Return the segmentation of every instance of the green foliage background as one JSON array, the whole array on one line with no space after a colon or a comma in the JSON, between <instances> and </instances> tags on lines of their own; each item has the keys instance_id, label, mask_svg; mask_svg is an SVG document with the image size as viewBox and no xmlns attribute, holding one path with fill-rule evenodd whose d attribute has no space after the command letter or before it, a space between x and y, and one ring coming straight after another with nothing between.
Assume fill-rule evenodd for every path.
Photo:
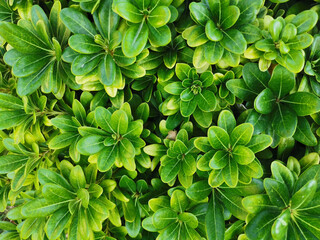
<instances>
[{"instance_id":1,"label":"green foliage background","mask_svg":"<svg viewBox=\"0 0 320 240\"><path fill-rule=\"evenodd\" d=\"M319 1L305 0L83 0L0 0L0 240L32 239L109 240L139 239L146 240L320 240L320 71Z\"/></svg>"}]
</instances>

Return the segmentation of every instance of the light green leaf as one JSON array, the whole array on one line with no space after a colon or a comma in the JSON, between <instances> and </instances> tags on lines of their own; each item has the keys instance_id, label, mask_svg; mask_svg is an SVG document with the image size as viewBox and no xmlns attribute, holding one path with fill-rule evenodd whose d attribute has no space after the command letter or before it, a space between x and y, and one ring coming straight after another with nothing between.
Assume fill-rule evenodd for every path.
<instances>
[{"instance_id":1,"label":"light green leaf","mask_svg":"<svg viewBox=\"0 0 320 240\"><path fill-rule=\"evenodd\" d=\"M236 54L243 54L245 51L247 47L247 44L245 39L242 33L239 31L235 29L228 29L230 30L223 31L224 38L223 36L223 38L220 42L223 47L229 51Z\"/></svg>"},{"instance_id":2,"label":"light green leaf","mask_svg":"<svg viewBox=\"0 0 320 240\"><path fill-rule=\"evenodd\" d=\"M230 140L228 133L223 129L221 127L213 126L209 128L208 133L208 138L209 142L213 148L218 149L225 149L227 150L229 148Z\"/></svg>"},{"instance_id":3,"label":"light green leaf","mask_svg":"<svg viewBox=\"0 0 320 240\"><path fill-rule=\"evenodd\" d=\"M168 7L164 6L157 6L157 7L153 9L153 11L149 14L148 19L148 23L150 23L154 28L158 28L163 26L169 22L171 15L170 9Z\"/></svg>"},{"instance_id":4,"label":"light green leaf","mask_svg":"<svg viewBox=\"0 0 320 240\"><path fill-rule=\"evenodd\" d=\"M139 24L135 24L129 27L125 34L123 38L122 45L122 49L125 56L130 57L135 57L140 54L145 47L146 44L148 40L148 28L145 22L143 21Z\"/></svg>"},{"instance_id":5,"label":"light green leaf","mask_svg":"<svg viewBox=\"0 0 320 240\"><path fill-rule=\"evenodd\" d=\"M320 98L315 95L311 93L305 92L296 92L283 99L282 102L286 103L289 107L295 111L298 116L306 116L320 111Z\"/></svg>"},{"instance_id":6,"label":"light green leaf","mask_svg":"<svg viewBox=\"0 0 320 240\"><path fill-rule=\"evenodd\" d=\"M69 30L75 34L85 34L94 37L97 33L94 26L84 14L80 12L73 8L63 8L60 13L60 17L62 21Z\"/></svg>"},{"instance_id":7,"label":"light green leaf","mask_svg":"<svg viewBox=\"0 0 320 240\"><path fill-rule=\"evenodd\" d=\"M81 154L86 155L91 155L97 153L103 149L105 147L103 143L105 137L97 135L91 135L81 138L77 145L77 149Z\"/></svg>"}]
</instances>

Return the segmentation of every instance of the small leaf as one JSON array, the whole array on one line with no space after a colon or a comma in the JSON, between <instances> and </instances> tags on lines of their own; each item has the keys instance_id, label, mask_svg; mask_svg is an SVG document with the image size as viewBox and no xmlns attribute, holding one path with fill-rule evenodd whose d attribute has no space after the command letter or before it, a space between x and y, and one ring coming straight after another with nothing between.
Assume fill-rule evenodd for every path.
<instances>
[{"instance_id":1,"label":"small leaf","mask_svg":"<svg viewBox=\"0 0 320 240\"><path fill-rule=\"evenodd\" d=\"M317 181L313 179L308 182L302 187L292 196L291 203L292 201L291 208L293 209L297 209L305 207L312 201L314 195L315 195L317 188Z\"/></svg>"},{"instance_id":2,"label":"small leaf","mask_svg":"<svg viewBox=\"0 0 320 240\"><path fill-rule=\"evenodd\" d=\"M213 148L218 149L227 149L229 148L230 140L228 133L223 129L219 127L215 126L213 126L209 128L208 133L208 138L209 142Z\"/></svg>"},{"instance_id":3,"label":"small leaf","mask_svg":"<svg viewBox=\"0 0 320 240\"><path fill-rule=\"evenodd\" d=\"M285 183L272 179L268 178L264 180L264 186L272 204L273 204L279 207L280 208L285 208L288 204L290 199L289 198L289 192L287 187L285 184Z\"/></svg>"},{"instance_id":4,"label":"small leaf","mask_svg":"<svg viewBox=\"0 0 320 240\"><path fill-rule=\"evenodd\" d=\"M160 230L166 228L172 223L174 223L177 219L177 213L172 210L173 209L167 208L163 208L158 210L154 213L154 214L152 218L153 225L158 229Z\"/></svg>"},{"instance_id":5,"label":"small leaf","mask_svg":"<svg viewBox=\"0 0 320 240\"><path fill-rule=\"evenodd\" d=\"M230 29L222 32L224 36L223 38L220 42L223 47L229 51L236 54L241 54L245 52L247 45L246 41L242 33L239 31L235 29Z\"/></svg>"},{"instance_id":6,"label":"small leaf","mask_svg":"<svg viewBox=\"0 0 320 240\"><path fill-rule=\"evenodd\" d=\"M252 137L254 129L251 123L244 123L234 128L230 135L230 142L233 147L237 145L247 145L250 141Z\"/></svg>"},{"instance_id":7,"label":"small leaf","mask_svg":"<svg viewBox=\"0 0 320 240\"><path fill-rule=\"evenodd\" d=\"M275 95L279 98L280 98L288 94L293 88L295 84L295 78L294 73L293 73L289 71L285 68L280 65L277 65L274 70L272 74L271 78L268 84L269 87Z\"/></svg>"},{"instance_id":8,"label":"small leaf","mask_svg":"<svg viewBox=\"0 0 320 240\"><path fill-rule=\"evenodd\" d=\"M135 57L141 53L145 46L147 42L148 38L148 28L146 24L145 24L143 20L140 24L136 24L128 28L123 38L122 45L122 49L125 56L130 57Z\"/></svg>"},{"instance_id":9,"label":"small leaf","mask_svg":"<svg viewBox=\"0 0 320 240\"><path fill-rule=\"evenodd\" d=\"M219 202L218 201L215 193L213 193L211 199L210 199L207 212L205 216L205 221L207 233L208 240L224 239L225 231L225 223L221 207Z\"/></svg>"}]
</instances>

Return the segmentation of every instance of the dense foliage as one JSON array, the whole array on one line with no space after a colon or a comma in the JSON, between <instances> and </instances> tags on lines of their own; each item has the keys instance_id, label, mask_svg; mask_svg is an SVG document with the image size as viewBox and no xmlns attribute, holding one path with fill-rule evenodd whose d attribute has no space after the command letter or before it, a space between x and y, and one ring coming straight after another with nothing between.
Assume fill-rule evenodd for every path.
<instances>
[{"instance_id":1,"label":"dense foliage","mask_svg":"<svg viewBox=\"0 0 320 240\"><path fill-rule=\"evenodd\" d=\"M35 240L126 240L320 240L320 39L319 30L320 0L47 0L0 0L0 240L30 239Z\"/></svg>"}]
</instances>

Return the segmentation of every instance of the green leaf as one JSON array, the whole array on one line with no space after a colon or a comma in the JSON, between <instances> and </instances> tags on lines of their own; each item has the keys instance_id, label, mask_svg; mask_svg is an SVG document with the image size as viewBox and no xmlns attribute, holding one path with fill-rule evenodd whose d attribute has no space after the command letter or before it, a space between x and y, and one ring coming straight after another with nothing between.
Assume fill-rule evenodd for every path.
<instances>
[{"instance_id":1,"label":"green leaf","mask_svg":"<svg viewBox=\"0 0 320 240\"><path fill-rule=\"evenodd\" d=\"M223 47L229 51L236 54L240 54L244 53L247 47L247 44L245 39L242 33L239 31L235 29L228 29L230 30L223 31L224 38L223 36L223 38L220 42Z\"/></svg>"},{"instance_id":2,"label":"green leaf","mask_svg":"<svg viewBox=\"0 0 320 240\"><path fill-rule=\"evenodd\" d=\"M290 199L289 198L289 192L287 187L284 183L274 179L266 178L264 181L264 186L272 204L279 207L280 208L285 208L288 204Z\"/></svg>"},{"instance_id":3,"label":"green leaf","mask_svg":"<svg viewBox=\"0 0 320 240\"><path fill-rule=\"evenodd\" d=\"M193 184L188 188L186 190L186 195L191 199L194 201L201 201L208 197L211 192L211 188L208 184L208 181L206 180L201 180L203 181L199 181Z\"/></svg>"},{"instance_id":4,"label":"green leaf","mask_svg":"<svg viewBox=\"0 0 320 240\"><path fill-rule=\"evenodd\" d=\"M0 36L6 40L9 44L17 50L22 53L31 54L40 54L45 52L49 50L47 44L42 41L38 38L36 37L30 32L19 26L18 25L7 22L0 22Z\"/></svg>"},{"instance_id":5,"label":"green leaf","mask_svg":"<svg viewBox=\"0 0 320 240\"><path fill-rule=\"evenodd\" d=\"M16 110L14 111L1 111L0 118L0 130L7 129L19 125L25 121L26 121L29 116L26 114L24 110Z\"/></svg>"},{"instance_id":6,"label":"green leaf","mask_svg":"<svg viewBox=\"0 0 320 240\"><path fill-rule=\"evenodd\" d=\"M0 93L0 109L3 110L23 110L23 103L21 99L10 94L4 93Z\"/></svg>"},{"instance_id":7,"label":"green leaf","mask_svg":"<svg viewBox=\"0 0 320 240\"><path fill-rule=\"evenodd\" d=\"M66 147L70 145L78 138L79 134L75 132L66 132L68 133L63 133L51 139L48 146L52 149L61 149Z\"/></svg>"},{"instance_id":8,"label":"green leaf","mask_svg":"<svg viewBox=\"0 0 320 240\"><path fill-rule=\"evenodd\" d=\"M302 71L305 64L305 61L304 54L303 50L291 50L289 53L284 56L283 63L286 67L287 69L293 73L298 73ZM277 59L276 59L280 64L281 60Z\"/></svg>"},{"instance_id":9,"label":"green leaf","mask_svg":"<svg viewBox=\"0 0 320 240\"><path fill-rule=\"evenodd\" d=\"M290 49L295 50L299 50L304 49L308 47L312 44L313 40L313 39L312 35L308 34L309 33L305 33L300 35L299 35L288 43L286 44Z\"/></svg>"},{"instance_id":10,"label":"green leaf","mask_svg":"<svg viewBox=\"0 0 320 240\"><path fill-rule=\"evenodd\" d=\"M113 133L113 130L110 124L111 116L112 115L110 111L103 107L100 107L100 106L95 109L95 119L99 127L100 127L104 130L110 133Z\"/></svg>"},{"instance_id":11,"label":"green leaf","mask_svg":"<svg viewBox=\"0 0 320 240\"><path fill-rule=\"evenodd\" d=\"M101 46L96 43L95 44L94 37L83 34L75 34L77 35L73 35L70 37L68 42L70 47L75 51L84 54L90 54L97 53L103 50Z\"/></svg>"},{"instance_id":12,"label":"green leaf","mask_svg":"<svg viewBox=\"0 0 320 240\"><path fill-rule=\"evenodd\" d=\"M128 176L125 175L121 177L119 184L119 186L127 191L132 193L136 193L136 185L133 180L128 177Z\"/></svg>"},{"instance_id":13,"label":"green leaf","mask_svg":"<svg viewBox=\"0 0 320 240\"><path fill-rule=\"evenodd\" d=\"M298 122L295 134L293 135L294 139L302 143L307 146L313 146L317 145L317 139L313 133L311 129L310 125L306 118L302 117L298 117Z\"/></svg>"},{"instance_id":14,"label":"green leaf","mask_svg":"<svg viewBox=\"0 0 320 240\"><path fill-rule=\"evenodd\" d=\"M85 188L86 184L86 179L83 171L80 165L76 165L78 166L73 167L73 169L71 170L69 178L70 180L71 185L76 189Z\"/></svg>"},{"instance_id":15,"label":"green leaf","mask_svg":"<svg viewBox=\"0 0 320 240\"><path fill-rule=\"evenodd\" d=\"M149 145L145 147L144 148L144 152L149 155L152 156L162 156L166 154L167 149L164 145L158 144L153 144Z\"/></svg>"},{"instance_id":16,"label":"green leaf","mask_svg":"<svg viewBox=\"0 0 320 240\"><path fill-rule=\"evenodd\" d=\"M134 146L127 138L123 138L120 142L119 149L119 154L121 159L133 159L136 153Z\"/></svg>"},{"instance_id":17,"label":"green leaf","mask_svg":"<svg viewBox=\"0 0 320 240\"><path fill-rule=\"evenodd\" d=\"M238 29L243 35L246 40L248 44L254 43L261 39L262 37L261 31L258 27L253 24L248 24L240 26L239 25Z\"/></svg>"},{"instance_id":18,"label":"green leaf","mask_svg":"<svg viewBox=\"0 0 320 240\"><path fill-rule=\"evenodd\" d=\"M189 101L180 101L180 107L181 115L184 117L189 117L195 110L197 106L197 100L195 99L193 99Z\"/></svg>"},{"instance_id":19,"label":"green leaf","mask_svg":"<svg viewBox=\"0 0 320 240\"><path fill-rule=\"evenodd\" d=\"M285 106L278 104L278 108L273 117L272 126L277 134L282 137L289 138L287 137L292 137L296 130L298 120L295 112L289 108Z\"/></svg>"},{"instance_id":20,"label":"green leaf","mask_svg":"<svg viewBox=\"0 0 320 240\"><path fill-rule=\"evenodd\" d=\"M77 145L77 149L81 154L86 155L91 155L99 152L105 147L103 143L105 137L97 135L91 135L81 138Z\"/></svg>"},{"instance_id":21,"label":"green leaf","mask_svg":"<svg viewBox=\"0 0 320 240\"><path fill-rule=\"evenodd\" d=\"M181 163L180 161L176 161L176 159L171 159L165 164L167 165L161 166L161 169L160 174L162 182L168 183L173 180L175 179L179 172L181 168Z\"/></svg>"},{"instance_id":22,"label":"green leaf","mask_svg":"<svg viewBox=\"0 0 320 240\"><path fill-rule=\"evenodd\" d=\"M216 64L222 58L224 51L224 49L219 42L212 42L210 41L204 45L205 47L205 53L204 53L206 61L211 64Z\"/></svg>"},{"instance_id":23,"label":"green leaf","mask_svg":"<svg viewBox=\"0 0 320 240\"><path fill-rule=\"evenodd\" d=\"M63 231L71 218L71 214L69 212L67 207L65 207L58 210L52 214L47 222L46 227L46 232L50 240L51 239L57 239L63 232Z\"/></svg>"},{"instance_id":24,"label":"green leaf","mask_svg":"<svg viewBox=\"0 0 320 240\"><path fill-rule=\"evenodd\" d=\"M248 123L244 123L240 125L236 127L235 127L231 133L230 138L230 142L233 147L237 145L247 145L250 141L252 137L254 128L253 128L252 124Z\"/></svg>"},{"instance_id":25,"label":"green leaf","mask_svg":"<svg viewBox=\"0 0 320 240\"><path fill-rule=\"evenodd\" d=\"M136 110L135 115L135 119L142 119L144 123L147 122L150 112L150 109L148 103L144 102L146 103L141 103Z\"/></svg>"},{"instance_id":26,"label":"green leaf","mask_svg":"<svg viewBox=\"0 0 320 240\"><path fill-rule=\"evenodd\" d=\"M251 149L254 153L260 152L262 151L271 145L273 140L271 136L265 134L261 134L259 135L254 135L251 140L247 145L247 147Z\"/></svg>"},{"instance_id":27,"label":"green leaf","mask_svg":"<svg viewBox=\"0 0 320 240\"><path fill-rule=\"evenodd\" d=\"M219 187L222 183L223 185L224 180L222 174L222 170L212 170L209 176L208 181L209 185L213 188Z\"/></svg>"},{"instance_id":28,"label":"green leaf","mask_svg":"<svg viewBox=\"0 0 320 240\"><path fill-rule=\"evenodd\" d=\"M282 239L286 237L287 235L287 231L291 215L290 209L287 209L283 212L282 212L274 223L271 230L272 237L275 239Z\"/></svg>"},{"instance_id":29,"label":"green leaf","mask_svg":"<svg viewBox=\"0 0 320 240\"><path fill-rule=\"evenodd\" d=\"M196 94L196 98L198 106L202 111L207 112L211 112L215 110L216 106L216 99L215 95L212 91L208 90L204 90L197 95Z\"/></svg>"},{"instance_id":30,"label":"green leaf","mask_svg":"<svg viewBox=\"0 0 320 240\"><path fill-rule=\"evenodd\" d=\"M239 145L237 145L232 152L233 156L233 160L238 161L236 162L242 165L246 165L252 162L255 158L254 152L250 149L250 148Z\"/></svg>"},{"instance_id":31,"label":"green leaf","mask_svg":"<svg viewBox=\"0 0 320 240\"><path fill-rule=\"evenodd\" d=\"M207 137L197 137L194 142L195 147L201 151L203 152L207 152L211 150L212 147L211 146L209 142Z\"/></svg>"},{"instance_id":32,"label":"green leaf","mask_svg":"<svg viewBox=\"0 0 320 240\"><path fill-rule=\"evenodd\" d=\"M258 16L256 16L259 11L263 6L264 3L263 0L249 0L245 1L240 1L236 4L239 8L241 13L239 18L237 22L237 26L243 25L246 24L253 22L256 18Z\"/></svg>"},{"instance_id":33,"label":"green leaf","mask_svg":"<svg viewBox=\"0 0 320 240\"><path fill-rule=\"evenodd\" d=\"M21 210L23 216L27 217L28 218L45 217L50 215L59 209L64 206L68 203L68 201L56 203L48 203L46 199L39 198L29 202L24 205Z\"/></svg>"},{"instance_id":34,"label":"green leaf","mask_svg":"<svg viewBox=\"0 0 320 240\"><path fill-rule=\"evenodd\" d=\"M218 118L218 122L217 123L219 127L224 129L225 130L230 134L235 127L236 125L236 121L234 116L232 112L227 110L222 110L224 111L221 111Z\"/></svg>"},{"instance_id":35,"label":"green leaf","mask_svg":"<svg viewBox=\"0 0 320 240\"><path fill-rule=\"evenodd\" d=\"M202 111L198 108L196 108L193 114L193 116L195 120L200 126L204 128L208 128L211 124L212 123L213 113L211 112L206 112Z\"/></svg>"},{"instance_id":36,"label":"green leaf","mask_svg":"<svg viewBox=\"0 0 320 240\"><path fill-rule=\"evenodd\" d=\"M199 25L195 26L193 26L186 29L182 34L183 38L187 40L187 44L191 47L196 47L200 46L204 44L208 41L208 39L205 32L205 28Z\"/></svg>"},{"instance_id":37,"label":"green leaf","mask_svg":"<svg viewBox=\"0 0 320 240\"><path fill-rule=\"evenodd\" d=\"M52 183L48 183L43 186L42 191L44 198L50 203L56 203L63 202L69 200L71 200L75 198L75 194L71 192L65 188L59 185L54 184Z\"/></svg>"},{"instance_id":38,"label":"green leaf","mask_svg":"<svg viewBox=\"0 0 320 240\"><path fill-rule=\"evenodd\" d=\"M135 23L140 23L143 19L144 15L140 12L138 8L129 2L121 2L121 1L114 4L113 3L112 10L115 12L123 18L130 22Z\"/></svg>"},{"instance_id":39,"label":"green leaf","mask_svg":"<svg viewBox=\"0 0 320 240\"><path fill-rule=\"evenodd\" d=\"M38 176L39 182L43 185L51 183L54 184L61 186L69 190L72 190L72 188L68 181L62 176L61 175L57 173L47 169L42 168L38 170Z\"/></svg>"},{"instance_id":40,"label":"green leaf","mask_svg":"<svg viewBox=\"0 0 320 240\"><path fill-rule=\"evenodd\" d=\"M39 57L39 55L30 55L28 54L18 59L13 66L13 74L18 77L25 77L35 73L41 70L44 66L50 62L50 56L48 55L43 56Z\"/></svg>"},{"instance_id":41,"label":"green leaf","mask_svg":"<svg viewBox=\"0 0 320 240\"><path fill-rule=\"evenodd\" d=\"M244 65L243 70L243 78L247 86L253 91L260 92L266 88L270 79L270 75L268 71L263 72L261 71L260 70L258 64L254 63L248 63Z\"/></svg>"},{"instance_id":42,"label":"green leaf","mask_svg":"<svg viewBox=\"0 0 320 240\"><path fill-rule=\"evenodd\" d=\"M126 76L130 78L134 78L134 79L138 78L142 78L146 74L146 70L142 67L136 64L133 64L129 66L125 66L121 68L121 73L122 73Z\"/></svg>"},{"instance_id":43,"label":"green leaf","mask_svg":"<svg viewBox=\"0 0 320 240\"><path fill-rule=\"evenodd\" d=\"M301 12L296 16L292 19L291 23L295 25L297 28L297 33L299 34L310 31L316 24L318 20L318 16L316 12L312 10L307 10L302 12Z\"/></svg>"},{"instance_id":44,"label":"green leaf","mask_svg":"<svg viewBox=\"0 0 320 240\"><path fill-rule=\"evenodd\" d=\"M293 88L295 84L295 78L294 73L293 73L289 71L281 65L277 65L274 70L272 74L271 78L268 84L269 87L275 95L279 98L283 97L289 93Z\"/></svg>"},{"instance_id":45,"label":"green leaf","mask_svg":"<svg viewBox=\"0 0 320 240\"><path fill-rule=\"evenodd\" d=\"M238 184L239 176L238 165L234 159L229 158L229 162L228 162L226 167L223 168L222 173L223 178L226 184L230 187L234 187Z\"/></svg>"},{"instance_id":46,"label":"green leaf","mask_svg":"<svg viewBox=\"0 0 320 240\"><path fill-rule=\"evenodd\" d=\"M222 31L218 28L217 27L215 23L211 20L208 20L205 26L205 31L207 38L211 40L209 43L213 43L211 41L218 43L223 37ZM220 47L220 44L219 45Z\"/></svg>"},{"instance_id":47,"label":"green leaf","mask_svg":"<svg viewBox=\"0 0 320 240\"><path fill-rule=\"evenodd\" d=\"M237 97L243 100L248 100L248 101L252 100L256 97L257 93L256 92L251 90L246 84L244 80L240 79L233 79L227 81L226 85L229 91L231 92Z\"/></svg>"},{"instance_id":48,"label":"green leaf","mask_svg":"<svg viewBox=\"0 0 320 240\"><path fill-rule=\"evenodd\" d=\"M101 61L103 55L102 53L100 54L82 54L77 56L72 63L71 68L72 73L77 76L85 75L89 73L94 69L95 69L100 61Z\"/></svg>"},{"instance_id":49,"label":"green leaf","mask_svg":"<svg viewBox=\"0 0 320 240\"><path fill-rule=\"evenodd\" d=\"M172 193L170 201L170 205L171 209L172 209L177 212L182 213L186 210L189 204L189 201L185 193L181 190L176 190Z\"/></svg>"},{"instance_id":50,"label":"green leaf","mask_svg":"<svg viewBox=\"0 0 320 240\"><path fill-rule=\"evenodd\" d=\"M154 28L158 28L163 26L169 22L171 15L170 9L168 7L164 6L157 6L157 7L153 9L153 11L149 14L148 19L148 23L150 23Z\"/></svg>"},{"instance_id":51,"label":"green leaf","mask_svg":"<svg viewBox=\"0 0 320 240\"><path fill-rule=\"evenodd\" d=\"M230 140L228 133L223 129L221 127L213 126L209 128L208 133L208 138L209 142L213 148L218 149L227 149L229 148Z\"/></svg>"},{"instance_id":52,"label":"green leaf","mask_svg":"<svg viewBox=\"0 0 320 240\"><path fill-rule=\"evenodd\" d=\"M229 152L222 150L218 150L214 155L209 164L210 168L215 169L223 169L229 162L230 157Z\"/></svg>"},{"instance_id":53,"label":"green leaf","mask_svg":"<svg viewBox=\"0 0 320 240\"><path fill-rule=\"evenodd\" d=\"M69 30L75 34L85 34L94 37L97 33L94 26L84 14L80 12L73 8L63 8L60 13L60 17L62 21Z\"/></svg>"},{"instance_id":54,"label":"green leaf","mask_svg":"<svg viewBox=\"0 0 320 240\"><path fill-rule=\"evenodd\" d=\"M256 98L254 102L254 107L256 111L262 114L267 114L271 113L275 106L276 98L276 97L272 91L268 88L267 88L261 92Z\"/></svg>"},{"instance_id":55,"label":"green leaf","mask_svg":"<svg viewBox=\"0 0 320 240\"><path fill-rule=\"evenodd\" d=\"M298 116L306 116L320 111L320 99L315 95L311 93L305 92L296 92L283 99L282 102L286 103L289 107L295 111Z\"/></svg>"},{"instance_id":56,"label":"green leaf","mask_svg":"<svg viewBox=\"0 0 320 240\"><path fill-rule=\"evenodd\" d=\"M283 22L279 19L281 18L277 18L270 22L268 29L271 36L274 42L278 42L280 37L280 35L284 25Z\"/></svg>"},{"instance_id":57,"label":"green leaf","mask_svg":"<svg viewBox=\"0 0 320 240\"><path fill-rule=\"evenodd\" d=\"M317 188L317 181L314 179L313 179L308 182L302 187L292 196L291 203L292 203L291 206L292 209L298 209L306 207L312 200L314 195L315 195Z\"/></svg>"},{"instance_id":58,"label":"green leaf","mask_svg":"<svg viewBox=\"0 0 320 240\"><path fill-rule=\"evenodd\" d=\"M158 28L153 27L152 25L148 23L149 35L149 40L152 46L158 47L162 46L166 46L171 40L171 33L170 28L166 25L163 26Z\"/></svg>"},{"instance_id":59,"label":"green leaf","mask_svg":"<svg viewBox=\"0 0 320 240\"><path fill-rule=\"evenodd\" d=\"M129 236L134 238L137 237L140 232L141 228L141 218L139 214L139 210L137 208L136 213L137 214L135 220L132 222L128 222L128 220L125 224Z\"/></svg>"},{"instance_id":60,"label":"green leaf","mask_svg":"<svg viewBox=\"0 0 320 240\"><path fill-rule=\"evenodd\" d=\"M30 94L37 90L43 82L52 77L52 73L54 64L50 62L38 72L35 72L35 73L28 76L27 77L19 78L17 86L17 92L19 96L25 96Z\"/></svg>"},{"instance_id":61,"label":"green leaf","mask_svg":"<svg viewBox=\"0 0 320 240\"><path fill-rule=\"evenodd\" d=\"M139 24L135 24L129 27L125 34L123 38L122 44L122 48L123 52L126 57L135 57L140 54L145 47L146 44L148 40L148 28L144 21L143 21Z\"/></svg>"},{"instance_id":62,"label":"green leaf","mask_svg":"<svg viewBox=\"0 0 320 240\"><path fill-rule=\"evenodd\" d=\"M264 131L267 127L269 123L270 119L270 115L266 115L257 113L255 110L253 110L249 112L246 122L247 122L251 123L254 127L254 134L259 134Z\"/></svg>"},{"instance_id":63,"label":"green leaf","mask_svg":"<svg viewBox=\"0 0 320 240\"><path fill-rule=\"evenodd\" d=\"M253 217L250 221L246 227L245 232L249 239L256 239L267 240L272 238L271 235L271 228L273 223L276 219L278 216L279 212L277 212L271 211L267 209L262 211L258 214Z\"/></svg>"},{"instance_id":64,"label":"green leaf","mask_svg":"<svg viewBox=\"0 0 320 240\"><path fill-rule=\"evenodd\" d=\"M240 9L236 6L232 5L234 6L229 6L225 8L221 9L221 23L220 21L221 28L225 30L233 26L237 21L240 15Z\"/></svg>"},{"instance_id":65,"label":"green leaf","mask_svg":"<svg viewBox=\"0 0 320 240\"><path fill-rule=\"evenodd\" d=\"M277 180L284 183L287 187L289 191L289 193L292 193L295 181L294 176L290 170L281 163L276 161L273 161L271 165L271 169L273 177Z\"/></svg>"},{"instance_id":66,"label":"green leaf","mask_svg":"<svg viewBox=\"0 0 320 240\"><path fill-rule=\"evenodd\" d=\"M205 4L201 2L200 3L194 2L193 2L189 5L191 16L194 18L197 23L203 26L207 23L206 22L210 20L211 18L211 14L209 10Z\"/></svg>"},{"instance_id":67,"label":"green leaf","mask_svg":"<svg viewBox=\"0 0 320 240\"><path fill-rule=\"evenodd\" d=\"M117 29L120 19L119 15L112 11L112 5L113 1L103 1L103 2L99 7L97 10L97 14L96 15L99 19L100 26L101 30L99 30L101 34L103 34L106 39L110 40L110 37L115 30ZM95 19L95 14L94 17Z\"/></svg>"},{"instance_id":68,"label":"green leaf","mask_svg":"<svg viewBox=\"0 0 320 240\"><path fill-rule=\"evenodd\" d=\"M191 67L187 64L183 63L177 63L175 70L175 72L178 78L183 81L184 80L189 78L189 74L188 76L190 69L191 71Z\"/></svg>"},{"instance_id":69,"label":"green leaf","mask_svg":"<svg viewBox=\"0 0 320 240\"><path fill-rule=\"evenodd\" d=\"M170 83L164 87L164 90L170 94L175 95L180 95L185 88L183 87L181 82L179 81L175 82Z\"/></svg>"},{"instance_id":70,"label":"green leaf","mask_svg":"<svg viewBox=\"0 0 320 240\"><path fill-rule=\"evenodd\" d=\"M199 236L194 237L194 235L198 235L198 233L193 231L192 230L198 227L198 220L196 216L194 214L186 212L182 212L184 213L179 214L178 219L184 223L186 228L190 231L188 234L190 236L194 239L199 239Z\"/></svg>"},{"instance_id":71,"label":"green leaf","mask_svg":"<svg viewBox=\"0 0 320 240\"><path fill-rule=\"evenodd\" d=\"M11 154L9 155L0 156L0 174L5 174L15 170L26 164L29 158L28 156L12 154L11 156Z\"/></svg>"},{"instance_id":72,"label":"green leaf","mask_svg":"<svg viewBox=\"0 0 320 240\"><path fill-rule=\"evenodd\" d=\"M271 203L269 198L267 194L255 194L257 195L252 195L245 197L242 201L242 203L245 208L249 213L258 214L263 210L266 209L273 209L274 207Z\"/></svg>"},{"instance_id":73,"label":"green leaf","mask_svg":"<svg viewBox=\"0 0 320 240\"><path fill-rule=\"evenodd\" d=\"M168 227L168 226L176 221L178 216L176 215L178 214L171 209L169 208L162 208L155 212L152 218L153 225L158 229L161 230Z\"/></svg>"},{"instance_id":74,"label":"green leaf","mask_svg":"<svg viewBox=\"0 0 320 240\"><path fill-rule=\"evenodd\" d=\"M212 197L209 202L207 212L205 216L205 221L207 233L208 240L224 239L225 231L225 224L224 217L222 211L222 209L219 203L215 193L213 191Z\"/></svg>"},{"instance_id":75,"label":"green leaf","mask_svg":"<svg viewBox=\"0 0 320 240\"><path fill-rule=\"evenodd\" d=\"M127 132L128 126L128 117L126 113L122 110L117 110L111 115L110 124L110 125L114 132L120 135L124 134Z\"/></svg>"},{"instance_id":76,"label":"green leaf","mask_svg":"<svg viewBox=\"0 0 320 240\"><path fill-rule=\"evenodd\" d=\"M320 176L320 167L318 163L317 165L311 166L304 171L299 177L298 181L296 183L295 188L295 192L296 192L300 189L308 182L313 179L314 179L318 182L319 182ZM317 156L316 155L315 153L311 153L309 157L307 154L308 157L313 159ZM310 160L312 159L308 159Z\"/></svg>"},{"instance_id":77,"label":"green leaf","mask_svg":"<svg viewBox=\"0 0 320 240\"><path fill-rule=\"evenodd\" d=\"M107 54L103 59L100 64L100 79L103 84L107 86L110 86L116 82L117 78L117 71L119 71L118 67L115 62L111 55Z\"/></svg>"},{"instance_id":78,"label":"green leaf","mask_svg":"<svg viewBox=\"0 0 320 240\"><path fill-rule=\"evenodd\" d=\"M52 119L51 118L51 123L56 127L63 131L70 132L77 132L79 126L72 120L71 116L65 116L61 115L63 116L58 116Z\"/></svg>"},{"instance_id":79,"label":"green leaf","mask_svg":"<svg viewBox=\"0 0 320 240\"><path fill-rule=\"evenodd\" d=\"M216 189L219 193L219 198L226 208L237 218L243 220L247 217L247 212L244 208L241 202L242 201L242 197L238 195L234 194L233 189L224 188L223 190L217 189Z\"/></svg>"},{"instance_id":80,"label":"green leaf","mask_svg":"<svg viewBox=\"0 0 320 240\"><path fill-rule=\"evenodd\" d=\"M180 140L178 139L177 138L173 145L173 148L174 152L178 153L179 154L186 154L188 150L187 146Z\"/></svg>"}]
</instances>

